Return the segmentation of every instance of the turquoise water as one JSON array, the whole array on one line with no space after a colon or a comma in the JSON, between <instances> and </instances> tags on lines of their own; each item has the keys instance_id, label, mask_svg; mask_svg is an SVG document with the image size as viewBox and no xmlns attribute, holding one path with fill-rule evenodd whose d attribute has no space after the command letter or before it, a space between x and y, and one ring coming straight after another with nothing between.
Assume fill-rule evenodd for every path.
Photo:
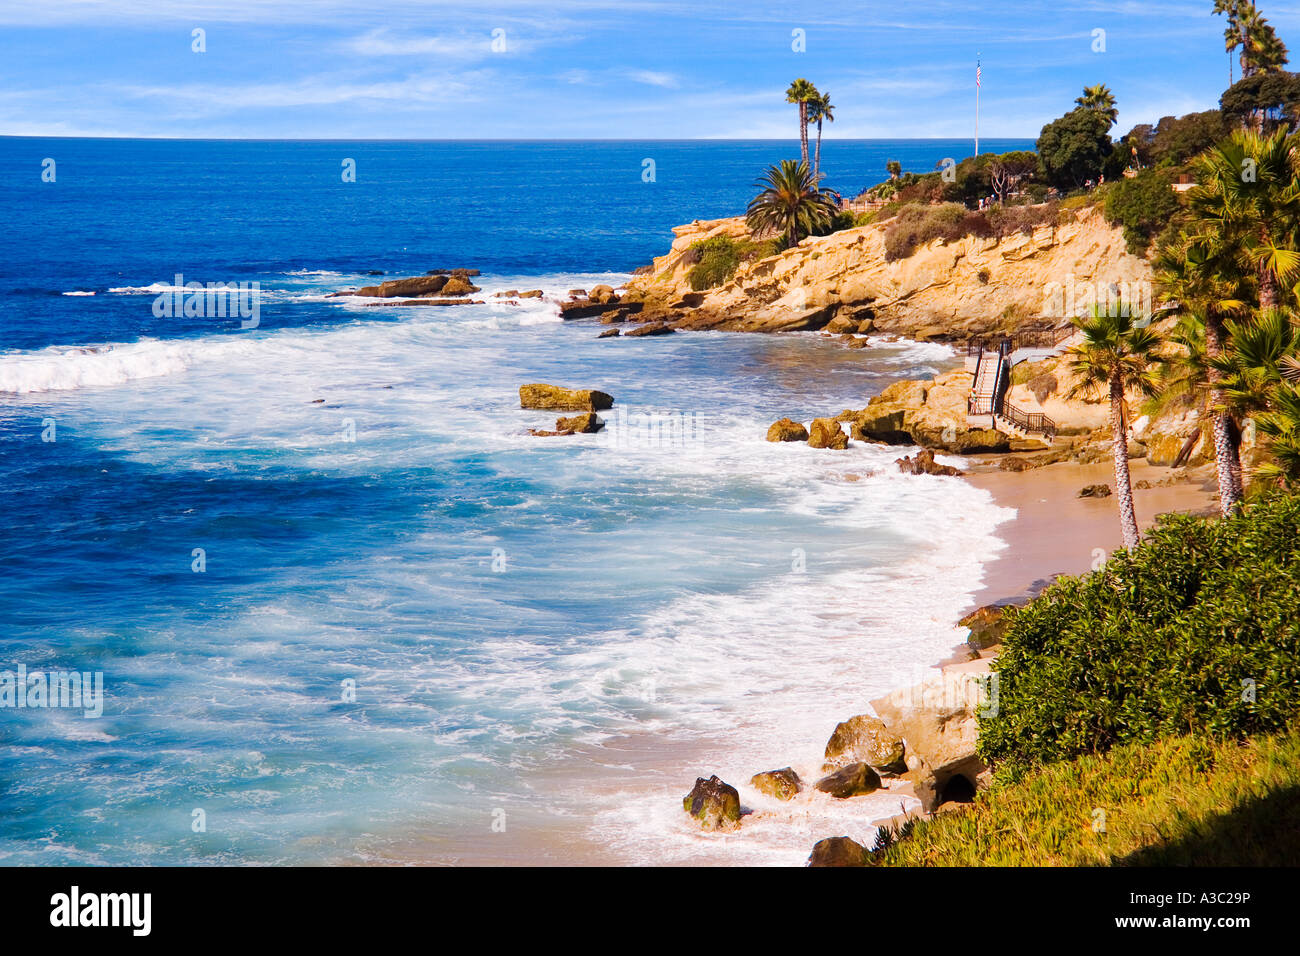
<instances>
[{"instance_id":1,"label":"turquoise water","mask_svg":"<svg viewBox=\"0 0 1300 956\"><path fill-rule=\"evenodd\" d=\"M554 832L567 835L548 859L583 861L585 840L620 859L797 862L807 845L774 833L737 848L694 838L667 812L701 770L812 758L836 721L958 641L952 622L975 588L1001 513L962 482L894 474L896 451L858 446L839 454L764 442L770 421L859 407L886 383L955 366L946 347L883 342L854 353L820 337L683 334L660 339L595 341L598 325L560 322L551 296L610 281L665 249L672 223L737 211L754 169L788 144L280 144L0 139L4 293L0 297L0 669L101 671L106 693L102 717L67 708L0 708L0 863L324 862L393 859L524 860ZM543 288L549 299L452 309L373 309L325 294L391 276L462 264L483 269L482 289ZM526 433L552 419L518 408L517 387L531 380L605 389L619 402L605 435L541 440ZM261 322L156 317L151 305L177 272L189 279L262 283ZM928 169L952 144L848 144L826 164L842 180L896 156ZM642 782L619 740L652 739L661 754ZM496 843L476 849L498 810L514 821ZM338 155L358 158L359 183L337 183ZM42 156L61 156L57 183L39 182ZM658 183L640 182L640 157L658 154Z\"/></svg>"}]
</instances>

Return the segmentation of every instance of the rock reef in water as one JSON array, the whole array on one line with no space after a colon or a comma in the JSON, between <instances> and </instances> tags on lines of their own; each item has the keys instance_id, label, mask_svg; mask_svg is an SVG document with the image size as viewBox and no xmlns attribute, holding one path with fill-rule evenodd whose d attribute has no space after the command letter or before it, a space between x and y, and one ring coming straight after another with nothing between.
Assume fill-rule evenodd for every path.
<instances>
[{"instance_id":1,"label":"rock reef in water","mask_svg":"<svg viewBox=\"0 0 1300 956\"><path fill-rule=\"evenodd\" d=\"M560 411L588 411L592 412L606 410L612 407L614 401L612 396L604 392L593 389L573 389L542 383L520 385L519 392L521 408L528 409L542 409Z\"/></svg>"}]
</instances>

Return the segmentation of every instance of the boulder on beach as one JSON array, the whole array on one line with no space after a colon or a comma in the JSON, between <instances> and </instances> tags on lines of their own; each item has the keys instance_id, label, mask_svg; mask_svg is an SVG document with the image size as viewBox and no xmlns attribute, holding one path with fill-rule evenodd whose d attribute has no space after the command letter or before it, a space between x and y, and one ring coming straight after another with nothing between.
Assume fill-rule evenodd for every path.
<instances>
[{"instance_id":1,"label":"boulder on beach","mask_svg":"<svg viewBox=\"0 0 1300 956\"><path fill-rule=\"evenodd\" d=\"M1112 491L1108 484L1095 484L1083 487L1077 494L1077 498L1105 498L1111 496Z\"/></svg>"},{"instance_id":2,"label":"boulder on beach","mask_svg":"<svg viewBox=\"0 0 1300 956\"><path fill-rule=\"evenodd\" d=\"M857 350L870 348L870 346L866 339L862 338L854 338L846 342L846 347L851 350Z\"/></svg>"},{"instance_id":3,"label":"boulder on beach","mask_svg":"<svg viewBox=\"0 0 1300 956\"><path fill-rule=\"evenodd\" d=\"M714 775L707 779L698 777L692 791L683 798L683 809L705 830L733 830L740 824L741 812L738 790Z\"/></svg>"},{"instance_id":4,"label":"boulder on beach","mask_svg":"<svg viewBox=\"0 0 1300 956\"><path fill-rule=\"evenodd\" d=\"M881 782L877 773L864 762L857 762L844 767L818 780L815 785L816 789L839 799L845 799L872 792L880 787Z\"/></svg>"},{"instance_id":5,"label":"boulder on beach","mask_svg":"<svg viewBox=\"0 0 1300 956\"><path fill-rule=\"evenodd\" d=\"M891 772L900 772L906 769L904 761L904 743L901 737L894 733L878 718L870 715L857 715L837 725L825 748L826 769L830 770L848 764L861 762L876 770Z\"/></svg>"},{"instance_id":6,"label":"boulder on beach","mask_svg":"<svg viewBox=\"0 0 1300 956\"><path fill-rule=\"evenodd\" d=\"M604 284L593 287L588 295L589 300L595 303L604 304L616 299L615 291L611 286Z\"/></svg>"},{"instance_id":7,"label":"boulder on beach","mask_svg":"<svg viewBox=\"0 0 1300 956\"><path fill-rule=\"evenodd\" d=\"M935 460L933 452L928 449L923 449L915 457L909 456L896 460L901 472L906 474L919 475L959 476L964 473L955 467L938 464Z\"/></svg>"},{"instance_id":8,"label":"boulder on beach","mask_svg":"<svg viewBox=\"0 0 1300 956\"><path fill-rule=\"evenodd\" d=\"M596 338L601 339L606 338L617 337L621 334L619 328L610 328L600 332Z\"/></svg>"},{"instance_id":9,"label":"boulder on beach","mask_svg":"<svg viewBox=\"0 0 1300 956\"><path fill-rule=\"evenodd\" d=\"M829 321L825 327L825 331L834 334L853 332L857 330L858 326L858 322L847 317L837 316Z\"/></svg>"},{"instance_id":10,"label":"boulder on beach","mask_svg":"<svg viewBox=\"0 0 1300 956\"><path fill-rule=\"evenodd\" d=\"M801 781L798 775L792 768L787 767L777 770L764 772L754 775L751 779L751 784L756 790L783 801L791 800L802 790Z\"/></svg>"},{"instance_id":11,"label":"boulder on beach","mask_svg":"<svg viewBox=\"0 0 1300 956\"><path fill-rule=\"evenodd\" d=\"M593 412L588 412L570 417L561 417L556 420L556 430L576 433L594 433L603 428L604 422Z\"/></svg>"},{"instance_id":12,"label":"boulder on beach","mask_svg":"<svg viewBox=\"0 0 1300 956\"><path fill-rule=\"evenodd\" d=\"M767 433L766 440L770 442L803 442L808 440L809 436L808 430L800 423L787 417L780 420L771 425Z\"/></svg>"},{"instance_id":13,"label":"boulder on beach","mask_svg":"<svg viewBox=\"0 0 1300 956\"><path fill-rule=\"evenodd\" d=\"M960 626L969 628L970 634L967 643L978 651L1000 644L1009 623L1006 616L1006 605L988 605L979 608L964 617L958 622Z\"/></svg>"},{"instance_id":14,"label":"boulder on beach","mask_svg":"<svg viewBox=\"0 0 1300 956\"><path fill-rule=\"evenodd\" d=\"M600 320L602 324L615 324L624 322L626 318L623 312L618 309L613 309L601 314Z\"/></svg>"},{"instance_id":15,"label":"boulder on beach","mask_svg":"<svg viewBox=\"0 0 1300 956\"><path fill-rule=\"evenodd\" d=\"M809 430L808 444L814 448L821 448L837 450L845 450L848 446L848 436L844 434L838 422L830 418L818 418L813 421Z\"/></svg>"},{"instance_id":16,"label":"boulder on beach","mask_svg":"<svg viewBox=\"0 0 1300 956\"><path fill-rule=\"evenodd\" d=\"M592 389L571 389L543 383L521 385L519 391L521 408L530 409L543 409L561 411L601 411L612 407L614 399L606 393Z\"/></svg>"},{"instance_id":17,"label":"boulder on beach","mask_svg":"<svg viewBox=\"0 0 1300 956\"><path fill-rule=\"evenodd\" d=\"M814 845L808 863L808 867L865 867L868 862L868 849L846 836L825 838Z\"/></svg>"}]
</instances>

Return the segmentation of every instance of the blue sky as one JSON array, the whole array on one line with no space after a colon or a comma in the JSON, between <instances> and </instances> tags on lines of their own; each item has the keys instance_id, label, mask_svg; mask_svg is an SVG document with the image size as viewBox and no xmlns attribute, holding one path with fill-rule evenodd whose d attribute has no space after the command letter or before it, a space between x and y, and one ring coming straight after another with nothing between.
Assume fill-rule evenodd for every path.
<instances>
[{"instance_id":1,"label":"blue sky","mask_svg":"<svg viewBox=\"0 0 1300 956\"><path fill-rule=\"evenodd\" d=\"M973 131L975 55L984 59L981 134L990 137L1036 136L1043 123L1066 111L1085 83L1105 82L1117 93L1120 128L1215 105L1229 77L1220 18L1211 16L1212 0L1031 0L844 2L561 0L541 4L522 0L375 0L367 4L317 0L120 0L108 4L86 0L0 0L0 134L293 138L771 138L790 136L794 112L782 95L791 78L804 75L830 94L837 110L827 138L965 137ZM1260 0L1259 6L1300 58L1300 5L1290 0ZM205 29L207 53L191 52L193 29ZM806 31L806 52L791 49L795 29ZM1094 30L1105 30L1105 52L1094 52ZM504 31L504 50L493 50L492 31Z\"/></svg>"}]
</instances>

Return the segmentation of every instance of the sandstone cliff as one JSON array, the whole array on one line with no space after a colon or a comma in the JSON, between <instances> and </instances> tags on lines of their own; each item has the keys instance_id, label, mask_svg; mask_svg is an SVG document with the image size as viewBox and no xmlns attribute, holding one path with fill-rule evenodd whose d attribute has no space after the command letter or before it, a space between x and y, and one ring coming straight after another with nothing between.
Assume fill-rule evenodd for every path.
<instances>
[{"instance_id":1,"label":"sandstone cliff","mask_svg":"<svg viewBox=\"0 0 1300 956\"><path fill-rule=\"evenodd\" d=\"M734 276L721 287L695 293L690 288L688 251L694 242L722 235L741 240L750 236L742 218L701 221L673 229L676 237L668 253L655 259L649 273L632 280L623 301L640 303L645 317L666 319L679 328L770 332L823 328L834 319L873 322L875 331L920 339L960 340L1047 322L1058 322L1086 309L1090 296L1103 296L1113 289L1150 291L1152 275L1148 262L1127 253L1122 231L1109 225L1095 208L1064 214L1062 223L1001 239L970 236L956 242L934 241L903 260L885 261L884 224L873 224L804 240L797 247L758 261L742 262Z\"/></svg>"}]
</instances>

